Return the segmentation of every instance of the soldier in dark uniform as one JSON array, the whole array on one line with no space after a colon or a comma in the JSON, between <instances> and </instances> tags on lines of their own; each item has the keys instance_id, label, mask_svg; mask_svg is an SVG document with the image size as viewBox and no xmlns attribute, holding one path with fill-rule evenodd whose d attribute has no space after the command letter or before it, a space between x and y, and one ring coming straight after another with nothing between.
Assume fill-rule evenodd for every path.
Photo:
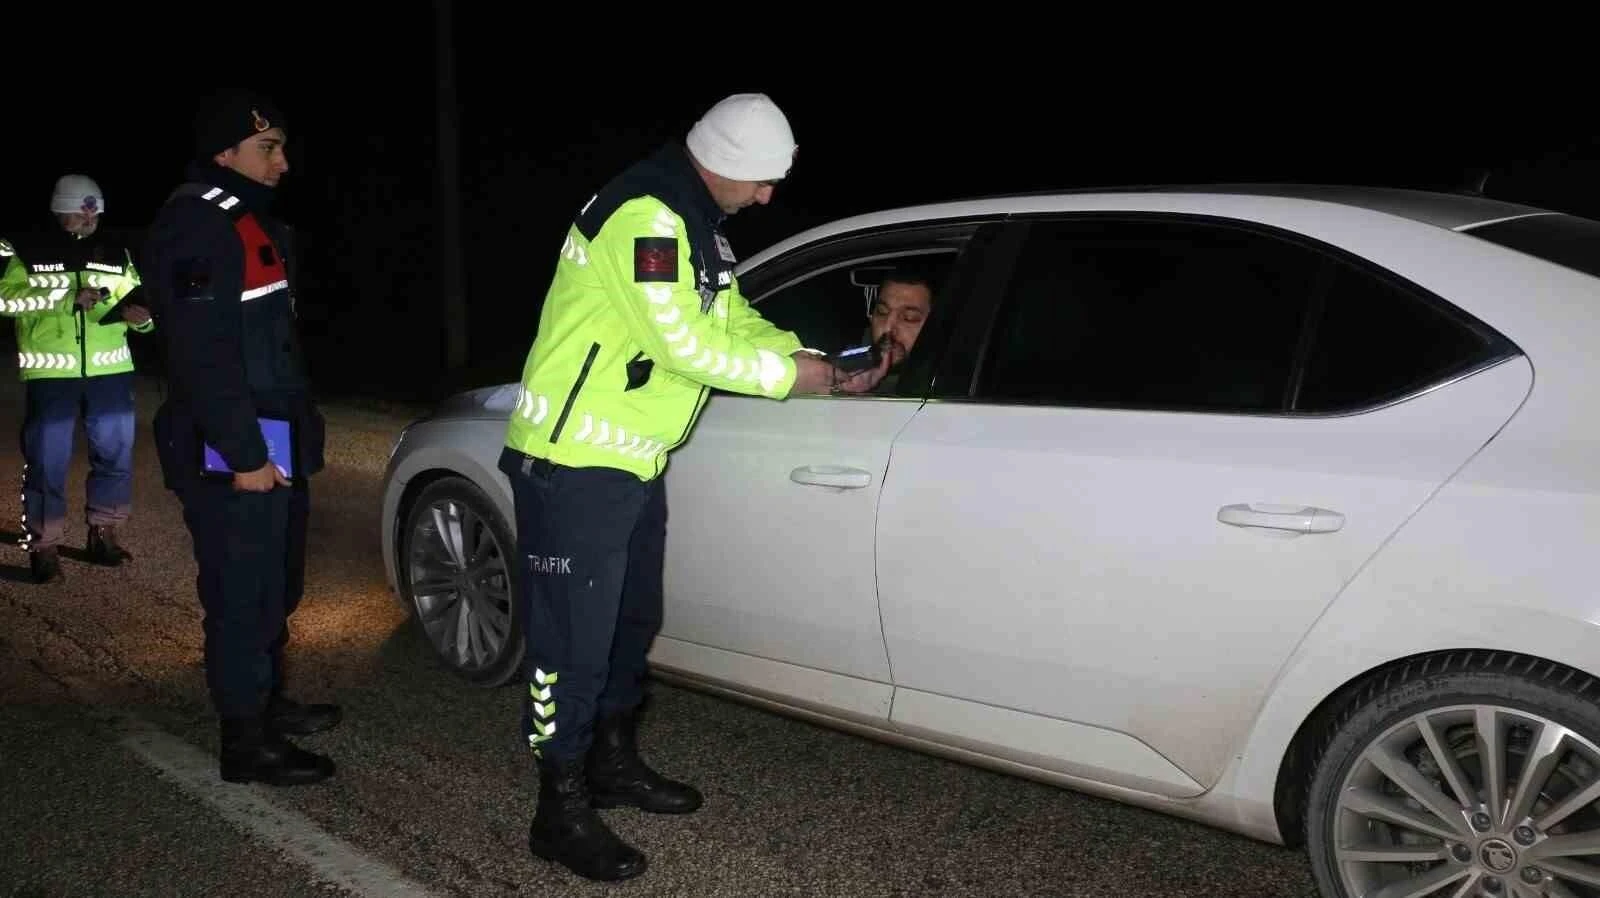
<instances>
[{"instance_id":1,"label":"soldier in dark uniform","mask_svg":"<svg viewBox=\"0 0 1600 898\"><path fill-rule=\"evenodd\" d=\"M285 119L269 100L242 91L214 96L196 119L196 159L149 229L144 256L147 289L155 298L155 315L165 340L169 389L154 426L166 486L180 498L198 566L197 591L204 609L205 657L209 691L222 723L221 778L230 781L291 785L317 782L334 774L332 760L299 748L285 737L322 731L340 722L338 706L300 704L285 697L283 657L289 617L302 597L309 477L323 468L324 424L312 398L295 325L292 259L286 227L268 214L276 186L287 169Z\"/></svg>"}]
</instances>

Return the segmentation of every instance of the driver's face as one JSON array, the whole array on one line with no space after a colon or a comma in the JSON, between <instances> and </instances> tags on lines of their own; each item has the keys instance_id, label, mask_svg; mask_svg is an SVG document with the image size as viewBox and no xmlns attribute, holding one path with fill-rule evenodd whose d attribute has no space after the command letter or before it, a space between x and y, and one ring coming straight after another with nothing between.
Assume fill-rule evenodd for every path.
<instances>
[{"instance_id":1,"label":"driver's face","mask_svg":"<svg viewBox=\"0 0 1600 898\"><path fill-rule=\"evenodd\" d=\"M872 341L881 345L890 356L890 367L895 368L902 364L916 342L931 307L931 292L925 285L908 284L891 281L883 285L879 290L869 318Z\"/></svg>"}]
</instances>

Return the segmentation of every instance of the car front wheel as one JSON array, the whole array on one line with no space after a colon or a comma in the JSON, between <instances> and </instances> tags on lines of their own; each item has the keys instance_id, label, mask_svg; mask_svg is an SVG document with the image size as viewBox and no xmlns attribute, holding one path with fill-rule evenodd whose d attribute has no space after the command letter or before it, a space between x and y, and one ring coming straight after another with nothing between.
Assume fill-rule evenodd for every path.
<instances>
[{"instance_id":1,"label":"car front wheel","mask_svg":"<svg viewBox=\"0 0 1600 898\"><path fill-rule=\"evenodd\" d=\"M1472 651L1428 656L1368 678L1333 717L1315 768L1307 804L1307 842L1315 877L1323 895L1340 898L1596 898L1600 891L1600 686L1592 677L1552 663L1505 653Z\"/></svg>"},{"instance_id":2,"label":"car front wheel","mask_svg":"<svg viewBox=\"0 0 1600 898\"><path fill-rule=\"evenodd\" d=\"M516 673L522 657L522 622L517 607L514 576L515 541L490 501L475 485L459 477L447 477L428 484L411 505L402 530L400 585L426 641L436 658L454 673L472 683L485 687L502 685Z\"/></svg>"}]
</instances>

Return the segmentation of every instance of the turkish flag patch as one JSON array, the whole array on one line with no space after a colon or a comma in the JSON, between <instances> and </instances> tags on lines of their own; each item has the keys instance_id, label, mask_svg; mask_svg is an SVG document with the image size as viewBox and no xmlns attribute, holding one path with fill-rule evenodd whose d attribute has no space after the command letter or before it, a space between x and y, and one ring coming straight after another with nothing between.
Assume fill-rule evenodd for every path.
<instances>
[{"instance_id":1,"label":"turkish flag patch","mask_svg":"<svg viewBox=\"0 0 1600 898\"><path fill-rule=\"evenodd\" d=\"M677 239L673 237L639 237L635 239L634 264L634 278L636 282L676 282L678 278L678 264Z\"/></svg>"}]
</instances>

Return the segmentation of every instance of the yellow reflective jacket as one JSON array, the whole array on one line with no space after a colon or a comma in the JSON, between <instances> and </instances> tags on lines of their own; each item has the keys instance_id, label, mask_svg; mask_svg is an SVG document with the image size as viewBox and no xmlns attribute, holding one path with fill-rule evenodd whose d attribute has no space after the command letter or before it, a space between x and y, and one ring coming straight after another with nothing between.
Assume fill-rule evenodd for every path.
<instances>
[{"instance_id":1,"label":"yellow reflective jacket","mask_svg":"<svg viewBox=\"0 0 1600 898\"><path fill-rule=\"evenodd\" d=\"M792 354L802 348L798 337L763 320L741 294L734 274L735 258L719 227L723 216L681 147L669 146L623 173L590 199L567 233L542 310L536 337L525 362L517 402L509 418L505 446L525 455L575 467L603 466L627 470L646 481L661 475L670 452L686 441L712 388L778 399L786 398L796 378Z\"/></svg>"},{"instance_id":2,"label":"yellow reflective jacket","mask_svg":"<svg viewBox=\"0 0 1600 898\"><path fill-rule=\"evenodd\" d=\"M60 233L13 244L0 239L0 317L15 318L20 379L24 381L101 376L130 372L135 369L125 333L130 327L143 334L154 330L153 319L135 326L118 319L102 323L106 316L140 287L140 278L128 249L96 235L82 240ZM79 315L73 301L80 287L103 289L104 298Z\"/></svg>"}]
</instances>

